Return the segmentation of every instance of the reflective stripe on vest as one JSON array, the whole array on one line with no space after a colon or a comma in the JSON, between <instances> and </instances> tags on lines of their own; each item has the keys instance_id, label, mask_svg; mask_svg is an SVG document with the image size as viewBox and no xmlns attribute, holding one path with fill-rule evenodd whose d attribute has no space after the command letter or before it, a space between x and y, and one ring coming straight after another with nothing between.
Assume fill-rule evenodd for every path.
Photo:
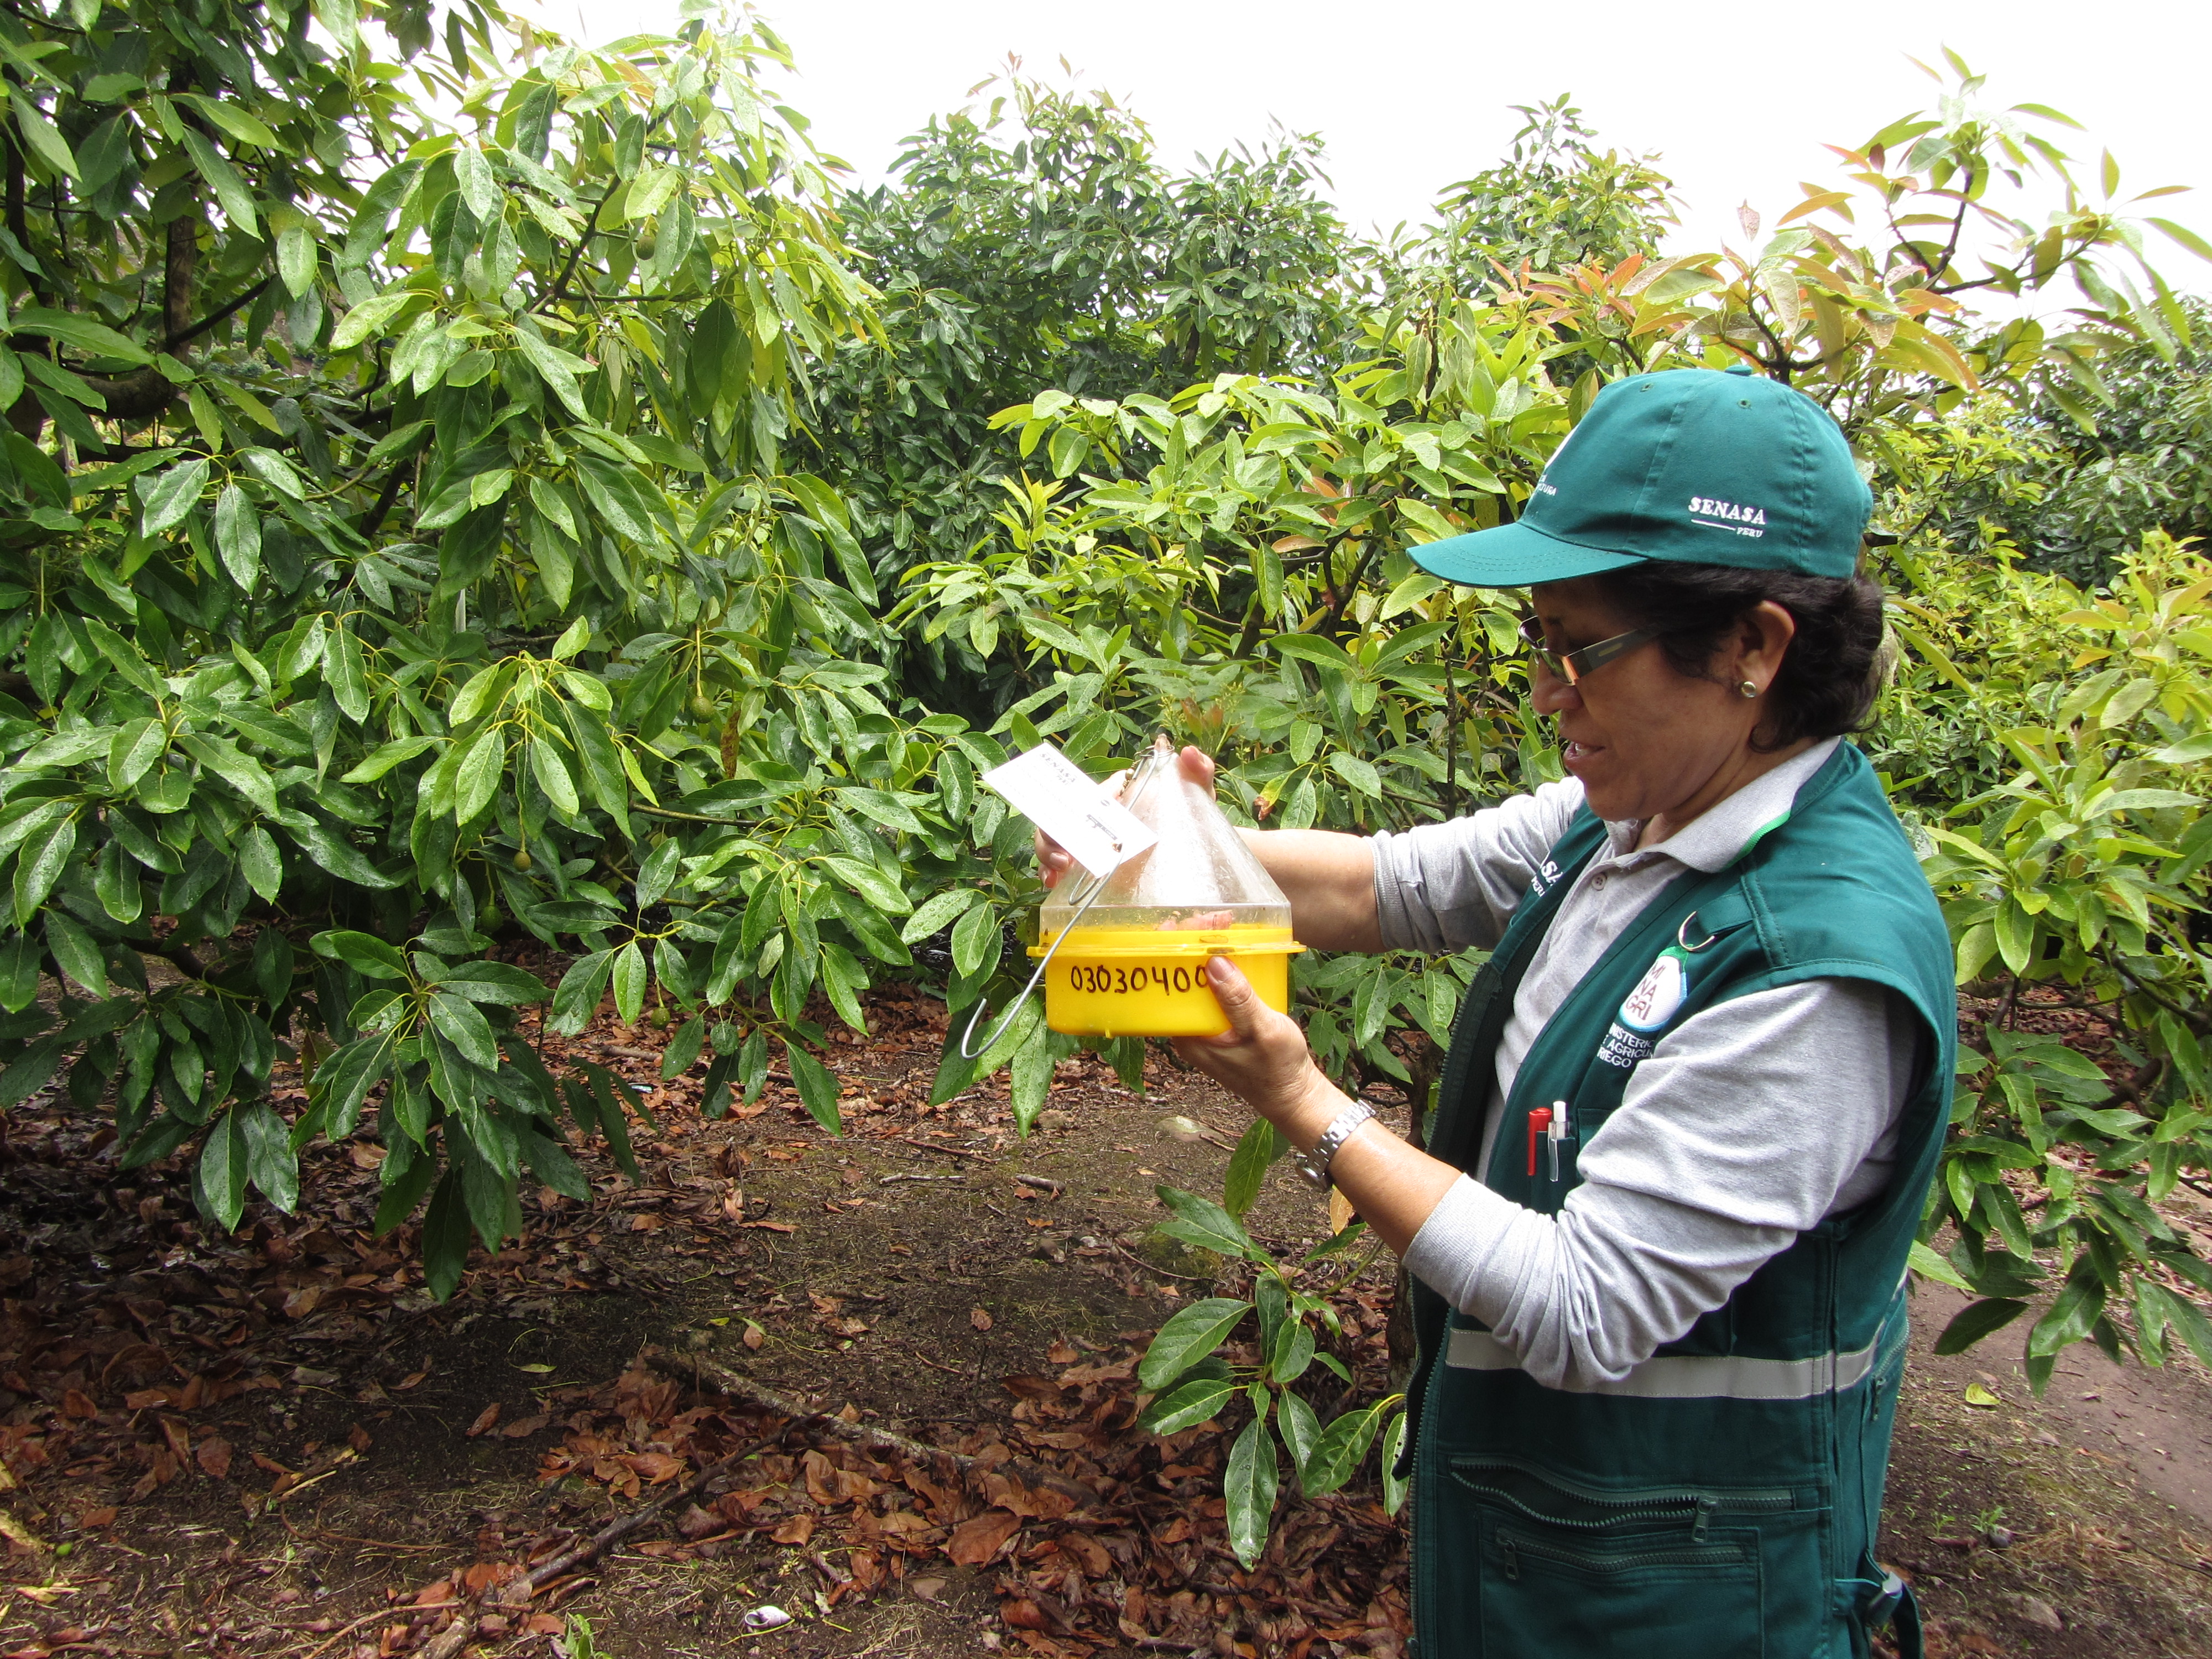
<instances>
[{"instance_id":1,"label":"reflective stripe on vest","mask_svg":"<svg viewBox=\"0 0 2212 1659\"><path fill-rule=\"evenodd\" d=\"M1849 1353L1831 1352L1790 1361L1732 1356L1660 1356L1646 1359L1618 1381L1568 1382L1560 1392L1661 1399L1723 1398L1749 1400L1790 1400L1813 1397L1851 1388L1871 1372L1881 1339ZM1450 1333L1444 1363L1454 1369L1493 1371L1521 1369L1519 1357L1489 1332L1455 1328Z\"/></svg>"}]
</instances>

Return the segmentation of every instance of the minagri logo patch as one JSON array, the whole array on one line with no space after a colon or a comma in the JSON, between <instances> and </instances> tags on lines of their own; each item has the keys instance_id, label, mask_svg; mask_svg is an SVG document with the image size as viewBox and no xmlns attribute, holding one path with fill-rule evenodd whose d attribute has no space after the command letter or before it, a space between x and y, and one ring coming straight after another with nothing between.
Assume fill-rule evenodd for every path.
<instances>
[{"instance_id":1,"label":"minagri logo patch","mask_svg":"<svg viewBox=\"0 0 2212 1659\"><path fill-rule=\"evenodd\" d=\"M1763 509L1708 497L1692 497L1686 509L1694 522L1755 538L1764 536L1766 520Z\"/></svg>"}]
</instances>

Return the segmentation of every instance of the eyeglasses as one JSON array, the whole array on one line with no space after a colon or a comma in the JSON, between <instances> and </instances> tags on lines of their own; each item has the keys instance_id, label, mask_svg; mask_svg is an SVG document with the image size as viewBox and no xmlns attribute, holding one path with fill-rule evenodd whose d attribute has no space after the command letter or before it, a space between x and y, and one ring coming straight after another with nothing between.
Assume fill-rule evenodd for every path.
<instances>
[{"instance_id":1,"label":"eyeglasses","mask_svg":"<svg viewBox=\"0 0 2212 1659\"><path fill-rule=\"evenodd\" d=\"M1646 629L1631 630L1575 651L1561 653L1552 651L1545 641L1540 620L1532 615L1522 619L1520 628L1521 637L1537 662L1553 677L1565 680L1571 686L1613 659L1657 637L1656 634Z\"/></svg>"}]
</instances>

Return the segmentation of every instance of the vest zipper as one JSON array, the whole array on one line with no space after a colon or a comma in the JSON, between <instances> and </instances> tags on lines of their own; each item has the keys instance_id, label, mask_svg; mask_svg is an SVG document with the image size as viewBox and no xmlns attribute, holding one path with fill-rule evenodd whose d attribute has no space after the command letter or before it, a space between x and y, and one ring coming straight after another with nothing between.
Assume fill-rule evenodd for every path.
<instances>
[{"instance_id":1,"label":"vest zipper","mask_svg":"<svg viewBox=\"0 0 2212 1659\"><path fill-rule=\"evenodd\" d=\"M1517 1582L1520 1576L1516 1542L1511 1534L1501 1528L1498 1535L1503 1553L1506 1577L1510 1580Z\"/></svg>"},{"instance_id":2,"label":"vest zipper","mask_svg":"<svg viewBox=\"0 0 2212 1659\"><path fill-rule=\"evenodd\" d=\"M1601 1517L1579 1519L1540 1512L1497 1486L1480 1484L1462 1468L1454 1468L1455 1477L1486 1501L1506 1504L1530 1520L1546 1526L1598 1534L1630 1522L1688 1519L1692 1522L1692 1538L1702 1542L1713 1520L1723 1512L1769 1512L1790 1509L1795 1499L1789 1490L1739 1492L1725 1495L1693 1492L1643 1494L1644 1501L1620 1506ZM1583 1492L1569 1492L1592 1504L1607 1504L1608 1500Z\"/></svg>"}]
</instances>

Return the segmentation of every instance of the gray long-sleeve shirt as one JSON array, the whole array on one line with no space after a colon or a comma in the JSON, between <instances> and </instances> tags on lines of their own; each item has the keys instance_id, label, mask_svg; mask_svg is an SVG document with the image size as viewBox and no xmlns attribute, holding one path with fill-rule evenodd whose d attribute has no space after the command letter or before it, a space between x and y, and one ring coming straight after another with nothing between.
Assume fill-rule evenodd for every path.
<instances>
[{"instance_id":1,"label":"gray long-sleeve shirt","mask_svg":"<svg viewBox=\"0 0 2212 1659\"><path fill-rule=\"evenodd\" d=\"M1538 1382L1568 1390L1618 1380L1712 1309L1802 1231L1878 1194L1893 1167L1897 1121L1912 1083L1920 1041L1918 1018L1896 994L1865 981L1822 979L1735 998L1687 1018L1634 1071L1618 1110L1578 1151L1580 1181L1557 1216L1542 1216L1462 1176L1432 1212L1409 1248L1405 1265L1458 1308L1483 1321ZM1608 824L1608 840L1577 878L1533 957L1499 1045L1478 1169L1486 1167L1521 1059L1579 979L1660 890L1690 871L1720 872L1787 808L1835 747L1830 739L1772 769L1658 845L1636 849L1637 823ZM1440 951L1494 944L1550 849L1583 802L1581 785L1569 781L1453 822L1375 838L1375 890L1384 945Z\"/></svg>"}]
</instances>

